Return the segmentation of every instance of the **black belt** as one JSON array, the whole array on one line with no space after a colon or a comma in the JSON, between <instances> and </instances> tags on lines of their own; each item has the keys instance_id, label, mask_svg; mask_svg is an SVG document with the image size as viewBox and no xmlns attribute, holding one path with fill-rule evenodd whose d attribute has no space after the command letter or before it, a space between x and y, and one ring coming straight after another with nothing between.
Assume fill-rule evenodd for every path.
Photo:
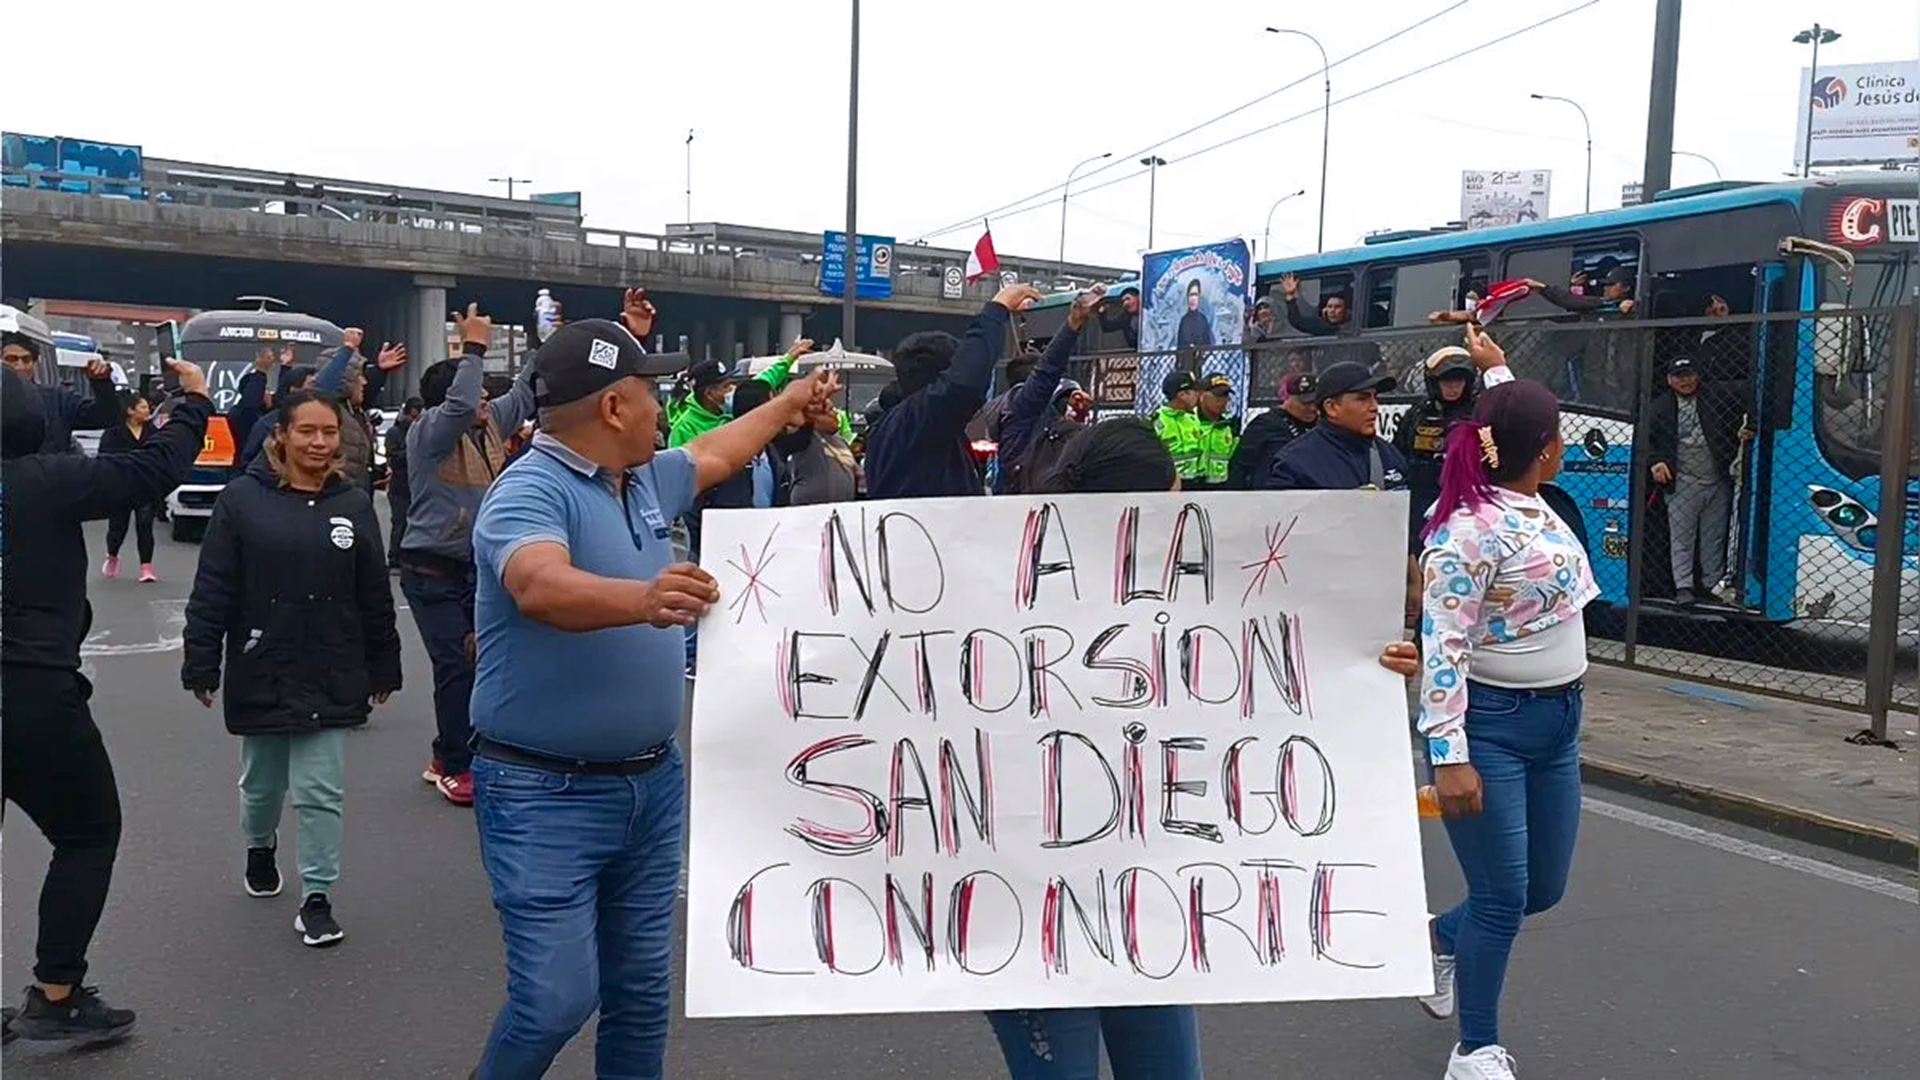
<instances>
[{"instance_id":1,"label":"black belt","mask_svg":"<svg viewBox=\"0 0 1920 1080\"><path fill-rule=\"evenodd\" d=\"M670 741L663 742L634 757L613 761L592 761L553 756L504 744L476 733L468 744L474 753L502 763L564 774L633 776L646 774L666 760L672 745Z\"/></svg>"}]
</instances>

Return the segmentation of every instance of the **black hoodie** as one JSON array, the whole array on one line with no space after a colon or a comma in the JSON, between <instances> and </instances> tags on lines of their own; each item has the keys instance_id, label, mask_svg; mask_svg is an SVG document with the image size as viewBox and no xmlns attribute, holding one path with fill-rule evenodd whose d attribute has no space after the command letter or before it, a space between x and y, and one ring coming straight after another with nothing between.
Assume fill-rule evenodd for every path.
<instances>
[{"instance_id":1,"label":"black hoodie","mask_svg":"<svg viewBox=\"0 0 1920 1080\"><path fill-rule=\"evenodd\" d=\"M156 502L184 480L201 450L212 403L203 396L184 397L172 411L169 422L140 447L127 453L90 457L65 452L39 453L46 428L37 392L8 369L0 399L0 452L5 458L0 477L4 506L4 580L0 580L0 663L78 671L81 645L92 621L86 594L87 550L81 525Z\"/></svg>"},{"instance_id":2,"label":"black hoodie","mask_svg":"<svg viewBox=\"0 0 1920 1080\"><path fill-rule=\"evenodd\" d=\"M223 647L227 678L223 700L226 726L233 734L296 734L365 723L370 695L397 690L401 686L400 649L384 551L369 494L335 474L318 493L295 491L277 480L263 455L222 491L209 522L186 615L182 684L187 690L211 690L220 687Z\"/></svg>"}]
</instances>

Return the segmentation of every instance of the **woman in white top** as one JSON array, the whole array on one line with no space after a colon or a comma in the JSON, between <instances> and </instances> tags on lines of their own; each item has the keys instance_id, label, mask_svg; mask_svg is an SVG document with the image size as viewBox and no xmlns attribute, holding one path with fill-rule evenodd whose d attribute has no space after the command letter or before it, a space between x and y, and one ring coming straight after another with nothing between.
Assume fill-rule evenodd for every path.
<instances>
[{"instance_id":1,"label":"woman in white top","mask_svg":"<svg viewBox=\"0 0 1920 1080\"><path fill-rule=\"evenodd\" d=\"M1469 887L1467 899L1432 922L1437 992L1421 1004L1438 1019L1457 1013L1460 1036L1445 1075L1450 1080L1511 1080L1513 1060L1499 1042L1498 1006L1510 949L1524 916L1546 910L1561 899L1570 870L1580 810L1579 741L1581 682L1587 666L1582 610L1599 593L1577 534L1539 496L1540 487L1559 473L1563 449L1557 401L1548 387L1522 380L1497 386L1481 395L1471 421L1458 422L1449 434L1440 495L1428 522L1423 556L1422 685L1420 722L1449 836ZM1482 336L1475 349L1492 347Z\"/></svg>"}]
</instances>

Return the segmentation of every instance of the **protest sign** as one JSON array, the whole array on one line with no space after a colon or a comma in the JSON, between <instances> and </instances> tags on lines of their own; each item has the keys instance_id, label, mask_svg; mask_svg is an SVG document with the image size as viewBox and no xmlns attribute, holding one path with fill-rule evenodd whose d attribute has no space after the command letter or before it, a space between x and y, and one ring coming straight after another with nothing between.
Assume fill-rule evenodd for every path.
<instances>
[{"instance_id":1,"label":"protest sign","mask_svg":"<svg viewBox=\"0 0 1920 1080\"><path fill-rule=\"evenodd\" d=\"M1354 492L1097 495L856 503L706 514L702 553L724 596L703 624L693 722L687 1013L695 1017L1408 997L1432 989L1404 683L1377 664L1384 644L1400 637L1407 503L1404 495Z\"/></svg>"}]
</instances>

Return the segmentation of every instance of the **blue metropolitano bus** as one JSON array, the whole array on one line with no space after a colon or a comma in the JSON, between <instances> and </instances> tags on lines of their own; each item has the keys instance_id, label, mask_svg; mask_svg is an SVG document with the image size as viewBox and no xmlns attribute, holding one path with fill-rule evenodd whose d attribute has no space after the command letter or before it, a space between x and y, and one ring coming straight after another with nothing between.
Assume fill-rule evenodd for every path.
<instances>
[{"instance_id":1,"label":"blue metropolitano bus","mask_svg":"<svg viewBox=\"0 0 1920 1080\"><path fill-rule=\"evenodd\" d=\"M1674 325L1663 320L1700 319L1705 296L1723 296L1734 315L1716 346L1735 359L1724 375L1745 387L1755 439L1739 465L1735 510L1732 617L1863 634L1870 617L1870 584L1879 529L1905 527L1901 625L1912 629L1920 613L1920 449L1908 449L1906 521L1887 524L1878 515L1888 373L1894 363L1896 307L1920 304L1920 186L1911 172L1886 171L1763 184L1724 183L1670 191L1647 204L1498 228L1375 236L1361 247L1260 263L1256 291L1274 301L1280 335L1248 360L1247 413L1273 406L1284 370L1359 357L1392 366L1401 383L1383 411L1383 436L1423 387L1418 363L1433 347L1459 341L1458 329L1436 329L1428 313L1463 308L1469 291L1485 294L1488 283L1527 278L1563 285L1583 273L1593 292L1610 270L1624 267L1634 275L1636 304L1631 316L1582 323L1538 296L1510 305L1492 326L1518 373L1552 385L1563 401L1567 459L1560 483L1582 506L1606 600L1627 601L1632 500L1648 495L1633 479L1635 415L1661 384L1639 343L1648 342L1656 365L1678 350L1705 353L1707 324ZM1135 409L1151 412L1168 359L1131 355L1117 311L1084 332L1079 377L1098 387L1137 387ZM1301 336L1286 325L1279 280L1295 274L1305 310L1334 292L1347 297L1355 328L1339 338ZM1060 325L1072 296L1059 294L1029 309L1023 334L1044 338ZM1650 552L1642 566L1664 562Z\"/></svg>"}]
</instances>

